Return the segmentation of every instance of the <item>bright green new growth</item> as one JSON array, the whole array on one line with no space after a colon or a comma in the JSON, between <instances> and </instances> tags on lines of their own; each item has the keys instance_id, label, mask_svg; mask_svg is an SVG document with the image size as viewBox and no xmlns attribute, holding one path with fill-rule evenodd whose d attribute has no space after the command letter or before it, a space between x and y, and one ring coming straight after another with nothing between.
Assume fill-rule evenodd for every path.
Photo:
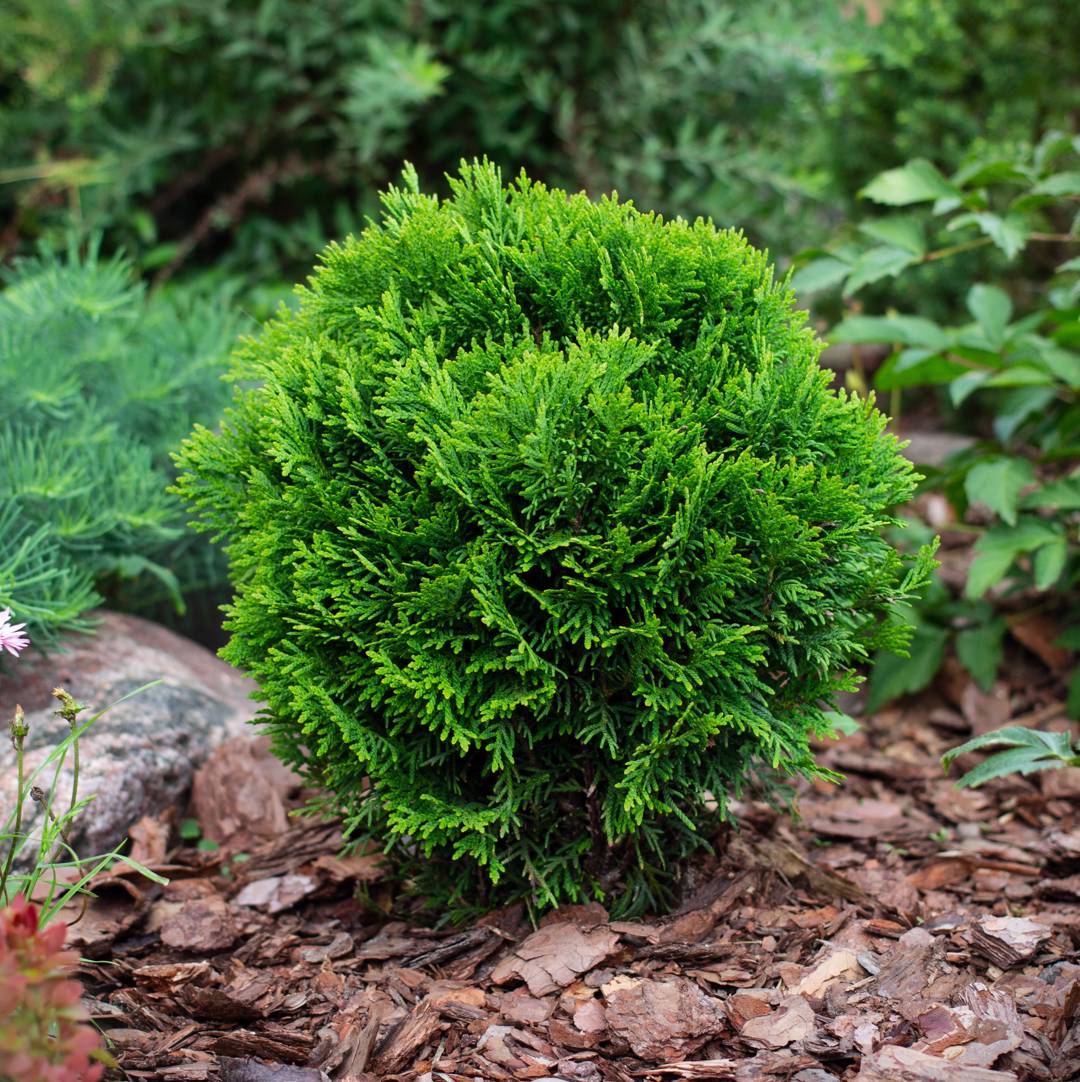
<instances>
[{"instance_id":1,"label":"bright green new growth","mask_svg":"<svg viewBox=\"0 0 1080 1082\"><path fill-rule=\"evenodd\" d=\"M871 402L830 390L816 341L762 253L708 223L666 222L609 198L594 203L520 179L508 188L487 164L464 167L445 203L419 193L413 173L384 197L384 220L327 251L299 302L239 351L235 370L245 381L220 433L198 428L180 455L182 492L226 542L236 586L225 656L260 681L277 753L325 789L353 826L382 829L408 858L425 854L429 898L477 900L484 879L541 905L600 896L625 912L662 903L678 856L701 844L698 831L753 765L814 774L809 734L830 728L822 709L875 647L903 645L905 629L880 617L926 578L929 552L910 571L879 534L893 506L909 497L916 478Z\"/></svg>"}]
</instances>

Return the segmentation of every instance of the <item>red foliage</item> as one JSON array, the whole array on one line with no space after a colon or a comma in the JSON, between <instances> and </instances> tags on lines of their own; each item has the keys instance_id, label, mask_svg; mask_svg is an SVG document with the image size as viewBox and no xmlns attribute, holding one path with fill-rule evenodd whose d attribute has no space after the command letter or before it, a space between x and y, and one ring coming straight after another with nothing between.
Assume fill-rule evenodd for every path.
<instances>
[{"instance_id":1,"label":"red foliage","mask_svg":"<svg viewBox=\"0 0 1080 1082\"><path fill-rule=\"evenodd\" d=\"M78 962L78 954L62 951L67 928L60 922L41 929L38 909L19 894L10 905L0 911L0 1076L12 1082L98 1082L108 1058L102 1051L98 1033L86 1023L88 1017L80 1002L81 984L70 976Z\"/></svg>"}]
</instances>

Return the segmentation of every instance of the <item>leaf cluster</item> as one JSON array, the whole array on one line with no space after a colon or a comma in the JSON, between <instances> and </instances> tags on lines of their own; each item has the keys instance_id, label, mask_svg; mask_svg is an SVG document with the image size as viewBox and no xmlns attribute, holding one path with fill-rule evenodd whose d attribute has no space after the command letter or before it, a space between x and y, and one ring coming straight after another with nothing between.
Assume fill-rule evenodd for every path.
<instances>
[{"instance_id":1,"label":"leaf cluster","mask_svg":"<svg viewBox=\"0 0 1080 1082\"><path fill-rule=\"evenodd\" d=\"M909 567L880 535L917 480L871 401L830 389L815 339L761 252L707 222L664 221L610 197L595 203L520 178L508 187L489 164L463 166L447 201L421 194L415 172L385 194L383 217L358 236L328 247L298 302L236 353L235 375L246 380L218 432L199 427L181 451L179 489L227 549L235 588L225 657L257 678L269 705L266 721L278 754L327 792L324 807L342 809L355 830L379 830L404 861L429 859L426 887L436 902L477 898L485 879L496 897L526 897L536 905L603 897L626 911L665 904L679 855L705 843L709 825L751 768L818 774L808 738L832 727L823 711L876 647L903 649L907 629L881 617L918 591L933 564L928 548Z\"/></svg>"},{"instance_id":2,"label":"leaf cluster","mask_svg":"<svg viewBox=\"0 0 1080 1082\"><path fill-rule=\"evenodd\" d=\"M930 208L929 219L904 212L859 224L859 237L811 258L794 277L795 285L811 291L842 283L845 294L859 294L875 281L905 277L927 262L951 260L971 249L993 246L1007 264L998 282L967 282L961 321L945 324L921 314L891 311L881 315L850 314L830 332L833 342L892 346L892 352L874 377L876 388L893 392L938 386L947 392L946 408L981 437L970 450L954 458L930 481L947 495L961 521L967 519L977 536L963 600L955 601L936 591L925 599L914 639L913 663L905 668L893 658L882 656L872 681L872 702L878 706L898 694L923 688L936 673L953 631L959 658L984 688L994 683L1007 624L983 598L1059 596L1072 624L1080 618L1075 599L1080 582L1080 387L1080 137L1050 131L1036 146L1009 157L974 158L948 178L924 158L878 175L864 190L865 197L887 207ZM1070 713L1080 717L1080 675L1076 673L1069 694ZM1059 641L1064 648L1080 648L1080 626L1073 626Z\"/></svg>"}]
</instances>

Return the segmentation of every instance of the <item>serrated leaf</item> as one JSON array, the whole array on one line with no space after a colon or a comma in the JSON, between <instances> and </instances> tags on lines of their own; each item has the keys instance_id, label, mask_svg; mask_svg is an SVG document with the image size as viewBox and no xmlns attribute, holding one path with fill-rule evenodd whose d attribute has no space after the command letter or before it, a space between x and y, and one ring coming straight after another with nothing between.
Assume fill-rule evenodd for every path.
<instances>
[{"instance_id":1,"label":"serrated leaf","mask_svg":"<svg viewBox=\"0 0 1080 1082\"><path fill-rule=\"evenodd\" d=\"M1055 377L1074 389L1080 388L1080 353L1035 338L1037 345L1037 358L1039 363Z\"/></svg>"},{"instance_id":2,"label":"serrated leaf","mask_svg":"<svg viewBox=\"0 0 1080 1082\"><path fill-rule=\"evenodd\" d=\"M946 752L940 760L946 771L959 756L988 747L1023 747L1032 749L1040 754L1045 752L1046 746L1038 731L1020 726L1009 726L980 734Z\"/></svg>"},{"instance_id":3,"label":"serrated leaf","mask_svg":"<svg viewBox=\"0 0 1080 1082\"><path fill-rule=\"evenodd\" d=\"M945 350L949 344L949 338L937 324L921 317L904 315L874 316L855 315L845 319L830 332L829 338L834 342L861 342L917 346L937 351Z\"/></svg>"},{"instance_id":4,"label":"serrated leaf","mask_svg":"<svg viewBox=\"0 0 1080 1082\"><path fill-rule=\"evenodd\" d=\"M867 710L872 713L902 695L917 692L928 686L940 668L948 635L947 629L922 622L917 626L909 646L909 657L905 658L887 652L877 655L870 677Z\"/></svg>"},{"instance_id":5,"label":"serrated leaf","mask_svg":"<svg viewBox=\"0 0 1080 1082\"><path fill-rule=\"evenodd\" d=\"M1001 457L975 465L965 476L965 491L970 503L982 503L1010 525L1015 525L1020 493L1023 488L1034 481L1034 470L1030 462L1025 459L1013 457Z\"/></svg>"},{"instance_id":6,"label":"serrated leaf","mask_svg":"<svg viewBox=\"0 0 1080 1082\"><path fill-rule=\"evenodd\" d=\"M1067 557L1067 545L1066 538L1062 535L1036 551L1033 560L1034 579L1036 588L1040 590L1050 590L1060 577L1065 565Z\"/></svg>"},{"instance_id":7,"label":"serrated leaf","mask_svg":"<svg viewBox=\"0 0 1080 1082\"><path fill-rule=\"evenodd\" d=\"M1035 147L1034 162L1037 169L1043 170L1054 161L1064 155L1074 151L1080 152L1080 138L1072 134L1058 130L1051 130L1046 133Z\"/></svg>"},{"instance_id":8,"label":"serrated leaf","mask_svg":"<svg viewBox=\"0 0 1080 1082\"><path fill-rule=\"evenodd\" d=\"M902 216L895 216L862 223L858 227L861 232L892 247L900 249L920 259L926 252L926 243L922 223L913 218Z\"/></svg>"},{"instance_id":9,"label":"serrated leaf","mask_svg":"<svg viewBox=\"0 0 1080 1082\"><path fill-rule=\"evenodd\" d=\"M1023 747L1000 752L991 756L978 766L961 777L956 783L958 787L975 788L991 780L1016 773L1024 775L1047 769L1059 768L1065 765L1060 759L1048 757L1037 749Z\"/></svg>"},{"instance_id":10,"label":"serrated leaf","mask_svg":"<svg viewBox=\"0 0 1080 1082\"><path fill-rule=\"evenodd\" d=\"M951 383L949 389L950 400L954 407L959 407L968 397L982 386L991 374L983 371L968 371L954 379Z\"/></svg>"},{"instance_id":11,"label":"serrated leaf","mask_svg":"<svg viewBox=\"0 0 1080 1082\"><path fill-rule=\"evenodd\" d=\"M977 322L992 349L1000 349L1004 342L1006 329L1012 316L1013 306L1010 297L1000 288L979 283L973 286L968 293L966 301L969 310Z\"/></svg>"},{"instance_id":12,"label":"serrated leaf","mask_svg":"<svg viewBox=\"0 0 1080 1082\"><path fill-rule=\"evenodd\" d=\"M1042 409L1056 398L1056 391L1053 387L1037 386L1022 386L1009 391L1003 398L993 422L994 433L998 440L1004 443L1009 441L1020 427L1031 415Z\"/></svg>"},{"instance_id":13,"label":"serrated leaf","mask_svg":"<svg viewBox=\"0 0 1080 1082\"><path fill-rule=\"evenodd\" d=\"M1030 180L1030 172L1019 163L1005 159L983 160L969 163L958 170L951 179L954 184L961 187L974 186L1005 181L1017 181L1021 182Z\"/></svg>"},{"instance_id":14,"label":"serrated leaf","mask_svg":"<svg viewBox=\"0 0 1080 1082\"><path fill-rule=\"evenodd\" d=\"M955 645L958 659L982 690L988 692L993 686L1003 655L1003 640L1007 625L1003 618L996 618L980 626L962 630L956 636Z\"/></svg>"},{"instance_id":15,"label":"serrated leaf","mask_svg":"<svg viewBox=\"0 0 1080 1082\"><path fill-rule=\"evenodd\" d=\"M1024 508L1038 508L1060 510L1080 510L1080 477L1076 475L1051 482L1024 496L1021 503Z\"/></svg>"},{"instance_id":16,"label":"serrated leaf","mask_svg":"<svg viewBox=\"0 0 1080 1082\"><path fill-rule=\"evenodd\" d=\"M1021 519L1016 526L997 526L979 538L973 549L974 559L969 569L965 593L968 598L977 599L1006 576L1017 556L1034 550L1054 540L1057 535L1053 526L1031 516Z\"/></svg>"},{"instance_id":17,"label":"serrated leaf","mask_svg":"<svg viewBox=\"0 0 1080 1082\"><path fill-rule=\"evenodd\" d=\"M947 228L951 231L972 223L1012 260L1027 244L1029 232L1026 222L1017 216L1002 217L989 211L976 211L958 216L950 222Z\"/></svg>"},{"instance_id":18,"label":"serrated leaf","mask_svg":"<svg viewBox=\"0 0 1080 1082\"><path fill-rule=\"evenodd\" d=\"M852 264L833 257L815 259L798 269L792 277L791 286L797 293L815 293L839 285L851 271Z\"/></svg>"},{"instance_id":19,"label":"serrated leaf","mask_svg":"<svg viewBox=\"0 0 1080 1082\"><path fill-rule=\"evenodd\" d=\"M985 385L989 387L1003 387L1054 386L1054 381L1052 375L1032 365L1015 364L990 376Z\"/></svg>"},{"instance_id":20,"label":"serrated leaf","mask_svg":"<svg viewBox=\"0 0 1080 1082\"><path fill-rule=\"evenodd\" d=\"M890 246L872 248L862 255L856 262L844 286L844 294L853 294L864 286L896 274L919 261L919 257L903 249Z\"/></svg>"},{"instance_id":21,"label":"serrated leaf","mask_svg":"<svg viewBox=\"0 0 1080 1082\"><path fill-rule=\"evenodd\" d=\"M859 192L864 197L883 204L898 206L931 201L941 198L960 196L959 190L944 177L932 163L925 159L915 159L902 166L879 174Z\"/></svg>"},{"instance_id":22,"label":"serrated leaf","mask_svg":"<svg viewBox=\"0 0 1080 1082\"><path fill-rule=\"evenodd\" d=\"M1058 197L1067 197L1080 195L1080 172L1071 171L1053 174L1040 180L1033 190L1038 194L1045 194Z\"/></svg>"},{"instance_id":23,"label":"serrated leaf","mask_svg":"<svg viewBox=\"0 0 1080 1082\"><path fill-rule=\"evenodd\" d=\"M970 370L966 367L935 352L923 349L906 349L890 358L878 371L874 379L874 386L881 391L930 384L950 383Z\"/></svg>"}]
</instances>

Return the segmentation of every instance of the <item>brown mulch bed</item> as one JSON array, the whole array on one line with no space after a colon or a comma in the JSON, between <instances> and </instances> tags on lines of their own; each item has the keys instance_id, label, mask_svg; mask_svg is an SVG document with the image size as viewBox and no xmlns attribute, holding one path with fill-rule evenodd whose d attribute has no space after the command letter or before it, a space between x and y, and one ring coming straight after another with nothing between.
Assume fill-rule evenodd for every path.
<instances>
[{"instance_id":1,"label":"brown mulch bed","mask_svg":"<svg viewBox=\"0 0 1080 1082\"><path fill-rule=\"evenodd\" d=\"M688 876L685 903L675 915L637 922L612 922L598 905L557 910L532 929L519 908L488 914L473 927L435 930L396 919L377 855L340 859L336 827L286 816L290 779L269 767L257 742L231 742L200 772L192 806L206 834L230 839L215 853L168 845L176 824L145 820L132 831L138 855L171 879L163 889L129 873L98 882L98 898L72 932L84 955L104 962L83 967L92 1008L127 1078L295 1082L386 1078L446 1082L524 1079L575 1082L696 1079L897 1082L995 1082L1080 1079L1080 771L1059 771L960 791L941 772L937 757L967 736L1014 720L1051 728L1065 725L1058 687L1045 668L1019 663L1011 687L984 694L956 669L949 669L935 691L868 719L859 734L822 746L822 761L848 775L844 786L803 786L797 822L754 802L738 805L741 822Z\"/></svg>"}]
</instances>

